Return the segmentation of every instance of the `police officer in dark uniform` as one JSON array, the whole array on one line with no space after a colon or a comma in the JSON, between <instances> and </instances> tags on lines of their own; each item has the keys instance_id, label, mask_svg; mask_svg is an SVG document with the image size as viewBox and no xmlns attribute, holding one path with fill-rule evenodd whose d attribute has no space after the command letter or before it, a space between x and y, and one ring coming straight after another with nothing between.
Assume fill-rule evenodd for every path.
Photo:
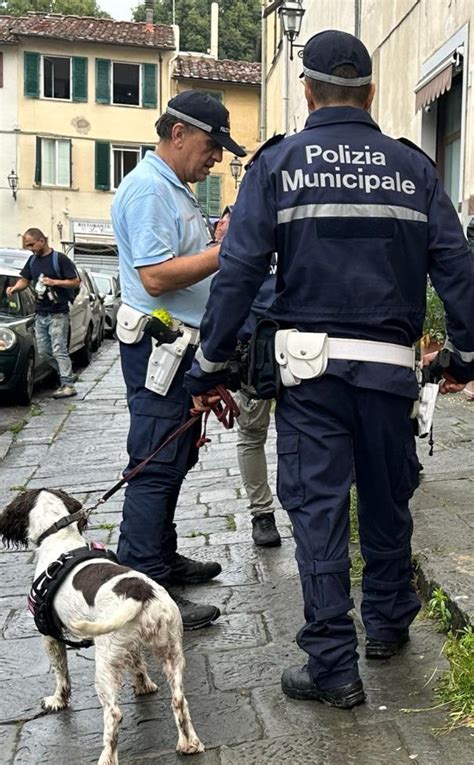
<instances>
[{"instance_id":1,"label":"police officer in dark uniform","mask_svg":"<svg viewBox=\"0 0 474 765\"><path fill-rule=\"evenodd\" d=\"M234 339L267 272L271 252L278 251L277 296L269 313L282 327L274 340L284 386L277 403L278 495L293 524L306 620L296 639L309 658L307 665L283 671L282 690L292 698L313 699L346 709L363 702L365 695L358 671L356 630L351 618L348 497L355 464L361 546L364 559L362 616L367 636L366 653L369 658L389 658L409 639L409 628L421 605L412 584L411 541L412 523L408 502L419 481L411 413L418 394L413 345L422 334L427 273L445 304L451 359L441 390L459 390L474 374L474 263L454 209L430 160L420 150L384 135L368 113L374 94L370 56L362 43L350 34L331 30L313 36L303 50L305 93L310 113L303 131L261 151L244 177L220 256L221 268L214 281L201 329L201 347L185 383L198 404L205 405L201 395L225 378L225 363L234 348Z\"/></svg>"}]
</instances>

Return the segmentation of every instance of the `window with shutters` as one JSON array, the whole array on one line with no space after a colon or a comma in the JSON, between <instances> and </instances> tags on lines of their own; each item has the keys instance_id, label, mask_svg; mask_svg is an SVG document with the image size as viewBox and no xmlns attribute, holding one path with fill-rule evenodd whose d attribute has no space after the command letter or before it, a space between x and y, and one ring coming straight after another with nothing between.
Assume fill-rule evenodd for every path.
<instances>
[{"instance_id":1,"label":"window with shutters","mask_svg":"<svg viewBox=\"0 0 474 765\"><path fill-rule=\"evenodd\" d=\"M136 64L113 62L112 69L112 103L119 105L131 105L140 106L141 102L141 69L140 65Z\"/></svg>"},{"instance_id":2,"label":"window with shutters","mask_svg":"<svg viewBox=\"0 0 474 765\"><path fill-rule=\"evenodd\" d=\"M218 102L223 103L224 94L222 91L212 90L207 90L199 88L195 89L199 92L209 96L217 100Z\"/></svg>"},{"instance_id":3,"label":"window with shutters","mask_svg":"<svg viewBox=\"0 0 474 765\"><path fill-rule=\"evenodd\" d=\"M71 183L71 142L67 140L44 138L37 139L37 163L36 182L44 186L53 186L70 187Z\"/></svg>"},{"instance_id":4,"label":"window with shutters","mask_svg":"<svg viewBox=\"0 0 474 765\"><path fill-rule=\"evenodd\" d=\"M41 67L41 75L42 81L41 96L44 98L66 100L71 100L72 88L72 76L71 57L42 56Z\"/></svg>"},{"instance_id":5,"label":"window with shutters","mask_svg":"<svg viewBox=\"0 0 474 765\"><path fill-rule=\"evenodd\" d=\"M196 196L201 206L207 214L208 216L219 217L221 213L221 183L222 179L220 175L209 175L206 180L196 184Z\"/></svg>"},{"instance_id":6,"label":"window with shutters","mask_svg":"<svg viewBox=\"0 0 474 765\"><path fill-rule=\"evenodd\" d=\"M112 145L112 170L113 174L112 183L112 188L116 190L124 177L132 170L136 167L141 158L141 150L139 147L135 148L122 146L118 146Z\"/></svg>"}]
</instances>

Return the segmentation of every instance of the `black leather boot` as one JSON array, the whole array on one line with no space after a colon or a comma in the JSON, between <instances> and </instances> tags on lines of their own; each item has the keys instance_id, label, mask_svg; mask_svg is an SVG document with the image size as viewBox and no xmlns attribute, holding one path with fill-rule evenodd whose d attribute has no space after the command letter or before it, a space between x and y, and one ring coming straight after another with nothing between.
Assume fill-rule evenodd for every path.
<instances>
[{"instance_id":1,"label":"black leather boot","mask_svg":"<svg viewBox=\"0 0 474 765\"><path fill-rule=\"evenodd\" d=\"M214 578L220 574L222 570L221 565L217 562L206 562L196 561L176 553L171 564L170 584L175 585L197 584L204 583Z\"/></svg>"},{"instance_id":2,"label":"black leather boot","mask_svg":"<svg viewBox=\"0 0 474 765\"><path fill-rule=\"evenodd\" d=\"M338 687L324 690L318 688L309 673L307 664L303 667L297 666L293 666L285 670L282 675L281 682L282 689L285 694L291 698L303 700L316 700L331 706L348 709L365 702L366 697L361 680Z\"/></svg>"},{"instance_id":3,"label":"black leather boot","mask_svg":"<svg viewBox=\"0 0 474 765\"><path fill-rule=\"evenodd\" d=\"M390 643L367 638L366 645L366 658L369 659L381 660L388 659L396 655L401 648L409 641L409 633L408 630L403 633L398 641L393 643Z\"/></svg>"},{"instance_id":4,"label":"black leather boot","mask_svg":"<svg viewBox=\"0 0 474 765\"><path fill-rule=\"evenodd\" d=\"M177 605L180 612L183 623L183 629L186 631L196 630L208 626L220 616L220 611L218 607L211 605L197 604L178 595L172 592L168 592Z\"/></svg>"}]
</instances>

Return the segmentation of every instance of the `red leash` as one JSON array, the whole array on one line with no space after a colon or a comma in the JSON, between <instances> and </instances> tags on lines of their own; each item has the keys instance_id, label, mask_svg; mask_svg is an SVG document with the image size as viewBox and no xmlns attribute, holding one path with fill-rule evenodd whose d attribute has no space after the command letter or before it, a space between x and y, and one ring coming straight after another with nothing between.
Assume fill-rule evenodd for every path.
<instances>
[{"instance_id":1,"label":"red leash","mask_svg":"<svg viewBox=\"0 0 474 765\"><path fill-rule=\"evenodd\" d=\"M143 470L148 463L163 449L175 439L179 437L196 424L204 414L202 432L196 444L198 449L211 440L206 434L206 427L211 410L226 429L231 429L234 424L234 418L240 415L240 411L230 392L224 386L220 385L215 388L215 392L202 396L203 403L210 408L205 412L201 412L191 408L191 416L168 436L154 451L121 479L108 491L104 494L94 506L85 512L86 519L98 506L104 503L121 488ZM220 395L220 400L209 404L208 399L216 395Z\"/></svg>"}]
</instances>

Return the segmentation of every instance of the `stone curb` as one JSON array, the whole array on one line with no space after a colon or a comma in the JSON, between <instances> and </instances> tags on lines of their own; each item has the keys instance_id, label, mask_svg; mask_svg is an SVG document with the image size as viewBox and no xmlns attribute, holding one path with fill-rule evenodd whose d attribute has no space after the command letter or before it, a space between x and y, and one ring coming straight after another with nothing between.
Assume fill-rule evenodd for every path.
<instances>
[{"instance_id":1,"label":"stone curb","mask_svg":"<svg viewBox=\"0 0 474 765\"><path fill-rule=\"evenodd\" d=\"M6 431L4 434L0 435L0 462L2 462L6 457L14 440L14 434L10 431Z\"/></svg>"},{"instance_id":2,"label":"stone curb","mask_svg":"<svg viewBox=\"0 0 474 765\"><path fill-rule=\"evenodd\" d=\"M460 630L470 625L474 625L474 617L472 613L469 613L469 607L463 608L462 601L454 593L450 583L439 576L439 571L437 571L436 562L431 561L424 553L420 552L415 557L415 570L417 578L417 588L427 604L432 596L434 589L441 588L446 595L452 616L452 625L454 630Z\"/></svg>"}]
</instances>

